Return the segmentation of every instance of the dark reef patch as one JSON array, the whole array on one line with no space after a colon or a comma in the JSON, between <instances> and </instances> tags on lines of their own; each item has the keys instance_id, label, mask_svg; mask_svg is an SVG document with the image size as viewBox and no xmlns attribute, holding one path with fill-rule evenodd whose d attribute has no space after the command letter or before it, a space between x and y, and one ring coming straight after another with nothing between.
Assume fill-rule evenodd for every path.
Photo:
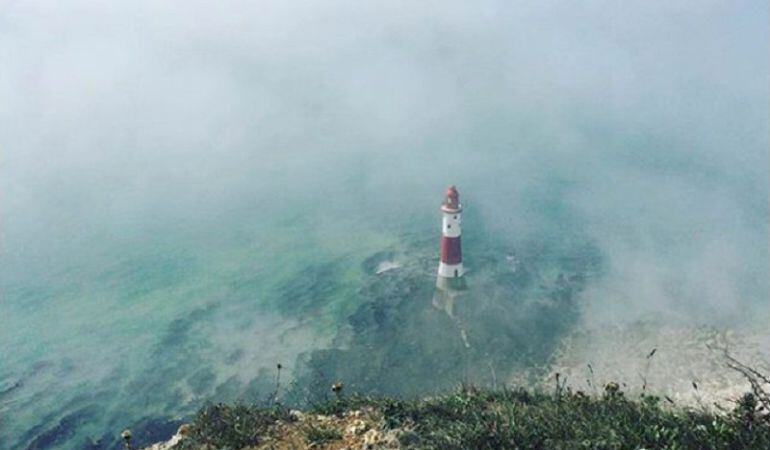
<instances>
[{"instance_id":1,"label":"dark reef patch","mask_svg":"<svg viewBox=\"0 0 770 450\"><path fill-rule=\"evenodd\" d=\"M300 358L301 374L284 400L290 403L319 403L330 397L329 387L333 382L344 381L346 392L414 397L447 389L462 383L470 383L481 386L503 383L518 370L536 367L544 368L560 340L579 317L576 295L599 264L598 253L587 248L575 248L573 253L565 256L547 248L527 249L520 258L513 249L503 245L477 246L466 264L472 269L468 276L469 289L455 299L453 315L433 306L431 300L435 291L435 258L427 245L408 253L378 252L366 260L363 267L370 275L359 291L360 305L348 319L349 327L342 329L339 341L346 344L342 347L311 352ZM404 265L399 268L378 275L371 269L383 259L397 257Z\"/></svg>"},{"instance_id":2,"label":"dark reef patch","mask_svg":"<svg viewBox=\"0 0 770 450\"><path fill-rule=\"evenodd\" d=\"M332 261L325 264L316 264L310 265L277 287L277 296L280 300L276 307L280 313L291 315L303 313L328 303L339 286L340 261Z\"/></svg>"},{"instance_id":3,"label":"dark reef patch","mask_svg":"<svg viewBox=\"0 0 770 450\"><path fill-rule=\"evenodd\" d=\"M95 405L88 405L64 416L54 426L43 431L34 438L26 447L27 450L31 450L46 449L56 445L64 444L74 436L78 427L92 420L99 413L100 409Z\"/></svg>"},{"instance_id":4,"label":"dark reef patch","mask_svg":"<svg viewBox=\"0 0 770 450\"><path fill-rule=\"evenodd\" d=\"M245 353L243 349L237 349L228 354L224 362L229 365L232 365L236 363L242 359Z\"/></svg>"}]
</instances>

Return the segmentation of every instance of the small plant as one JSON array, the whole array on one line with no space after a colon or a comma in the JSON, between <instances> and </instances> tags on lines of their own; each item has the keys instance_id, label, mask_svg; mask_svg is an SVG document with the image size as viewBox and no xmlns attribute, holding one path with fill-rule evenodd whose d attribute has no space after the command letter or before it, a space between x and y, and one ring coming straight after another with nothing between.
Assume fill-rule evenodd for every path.
<instances>
[{"instance_id":1,"label":"small plant","mask_svg":"<svg viewBox=\"0 0 770 450\"><path fill-rule=\"evenodd\" d=\"M122 438L124 442L124 446L126 450L132 450L132 448L130 443L132 436L132 432L128 429L124 429L121 434L121 438Z\"/></svg>"},{"instance_id":2,"label":"small plant","mask_svg":"<svg viewBox=\"0 0 770 450\"><path fill-rule=\"evenodd\" d=\"M277 403L281 385L281 370L283 369L283 365L281 363L277 363L276 367L277 371L276 376L276 383L274 392L270 395L269 402L271 404Z\"/></svg>"},{"instance_id":3,"label":"small plant","mask_svg":"<svg viewBox=\"0 0 770 450\"><path fill-rule=\"evenodd\" d=\"M749 383L751 387L751 391L743 396L738 402L738 407L748 412L749 409L756 410L751 412L752 417L757 413L762 413L761 416L766 423L770 423L770 377L766 376L755 369L739 361L725 352L728 367L740 373Z\"/></svg>"},{"instance_id":4,"label":"small plant","mask_svg":"<svg viewBox=\"0 0 770 450\"><path fill-rule=\"evenodd\" d=\"M336 382L338 383L333 383L331 387L331 391L339 398L345 385L341 382Z\"/></svg>"}]
</instances>

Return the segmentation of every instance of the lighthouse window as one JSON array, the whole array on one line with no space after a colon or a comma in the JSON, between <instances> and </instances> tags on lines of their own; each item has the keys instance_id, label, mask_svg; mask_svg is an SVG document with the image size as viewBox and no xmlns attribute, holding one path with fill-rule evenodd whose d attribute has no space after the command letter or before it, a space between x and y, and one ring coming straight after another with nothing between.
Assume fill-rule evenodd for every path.
<instances>
[{"instance_id":1,"label":"lighthouse window","mask_svg":"<svg viewBox=\"0 0 770 450\"><path fill-rule=\"evenodd\" d=\"M447 224L447 229L451 228L451 224Z\"/></svg>"},{"instance_id":2,"label":"lighthouse window","mask_svg":"<svg viewBox=\"0 0 770 450\"><path fill-rule=\"evenodd\" d=\"M453 218L456 219L457 219L457 215L454 215Z\"/></svg>"}]
</instances>

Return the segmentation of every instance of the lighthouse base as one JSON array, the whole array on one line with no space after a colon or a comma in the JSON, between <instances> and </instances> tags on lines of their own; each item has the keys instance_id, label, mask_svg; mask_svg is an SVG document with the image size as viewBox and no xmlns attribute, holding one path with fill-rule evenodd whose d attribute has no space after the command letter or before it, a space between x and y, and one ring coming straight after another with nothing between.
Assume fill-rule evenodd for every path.
<instances>
[{"instance_id":1,"label":"lighthouse base","mask_svg":"<svg viewBox=\"0 0 770 450\"><path fill-rule=\"evenodd\" d=\"M445 277L441 275L437 276L436 285L437 288L443 290L450 290L461 291L467 289L467 286L464 277Z\"/></svg>"},{"instance_id":2,"label":"lighthouse base","mask_svg":"<svg viewBox=\"0 0 770 450\"><path fill-rule=\"evenodd\" d=\"M456 300L463 296L467 288L464 277L455 277L449 278L437 276L436 287L431 304L437 309L445 311L450 317L454 317L454 305Z\"/></svg>"}]
</instances>

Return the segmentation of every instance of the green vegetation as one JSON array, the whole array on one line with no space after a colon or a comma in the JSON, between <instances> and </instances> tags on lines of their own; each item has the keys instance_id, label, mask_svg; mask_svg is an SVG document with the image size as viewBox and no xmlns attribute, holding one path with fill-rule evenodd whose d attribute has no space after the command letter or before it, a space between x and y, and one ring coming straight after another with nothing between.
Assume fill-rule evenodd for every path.
<instances>
[{"instance_id":1,"label":"green vegetation","mask_svg":"<svg viewBox=\"0 0 770 450\"><path fill-rule=\"evenodd\" d=\"M335 441L342 439L342 434L334 428L322 426L310 426L306 428L305 435L305 439L308 444L322 445L328 442Z\"/></svg>"},{"instance_id":2,"label":"green vegetation","mask_svg":"<svg viewBox=\"0 0 770 450\"><path fill-rule=\"evenodd\" d=\"M551 394L533 393L524 390L482 391L466 389L457 393L430 400L413 402L386 401L380 404L383 409L387 427L399 427L412 422L419 437L419 448L464 449L530 448L535 449L609 449L644 448L693 449L716 448L770 448L770 427L767 422L748 415L740 404L731 414L721 415L662 407L659 397L645 396L637 400L629 400L620 392L609 388L603 396L597 398L571 392Z\"/></svg>"},{"instance_id":3,"label":"green vegetation","mask_svg":"<svg viewBox=\"0 0 770 450\"><path fill-rule=\"evenodd\" d=\"M656 396L646 395L633 399L627 398L615 383L610 383L601 396L590 396L559 387L552 393L523 390L492 390L465 388L441 396L419 400L400 400L388 397L354 397L338 399L313 407L311 413L339 417L347 412L368 408L374 410L381 419L379 426L382 432L398 429L402 448L425 449L742 449L770 449L770 422L763 399L754 393L748 393L736 402L734 410L717 413L678 407ZM271 430L270 425L279 420L291 421L285 411L279 408L266 409L257 407L216 405L203 408L194 420L189 438L183 442L183 448L196 448L206 443L218 448L236 449L255 444ZM329 428L306 429L306 441L322 449L324 443L342 438L339 431Z\"/></svg>"},{"instance_id":4,"label":"green vegetation","mask_svg":"<svg viewBox=\"0 0 770 450\"><path fill-rule=\"evenodd\" d=\"M206 446L211 446L218 449L231 449L235 450L259 444L268 433L270 426L280 420L289 420L288 410L279 407L267 408L242 404L229 405L221 404L209 404L200 409L194 419L187 438L181 441L175 448L179 450L196 449Z\"/></svg>"}]
</instances>

